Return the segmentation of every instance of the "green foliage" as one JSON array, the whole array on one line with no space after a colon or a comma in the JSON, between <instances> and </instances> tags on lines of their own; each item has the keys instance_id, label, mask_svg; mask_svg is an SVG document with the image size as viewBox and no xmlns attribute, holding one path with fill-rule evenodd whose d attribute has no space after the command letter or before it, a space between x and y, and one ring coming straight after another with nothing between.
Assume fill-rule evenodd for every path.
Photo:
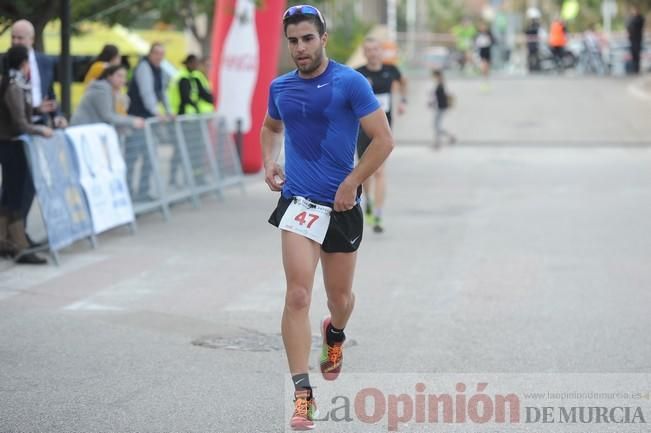
<instances>
[{"instance_id":1,"label":"green foliage","mask_svg":"<svg viewBox=\"0 0 651 433\"><path fill-rule=\"evenodd\" d=\"M370 29L370 25L357 21L355 22L357 23L353 28L343 29L339 28L335 31L329 33L329 37L327 49L328 56L341 63L347 62L350 57L358 46L362 43L367 34Z\"/></svg>"},{"instance_id":2,"label":"green foliage","mask_svg":"<svg viewBox=\"0 0 651 433\"><path fill-rule=\"evenodd\" d=\"M445 33L450 31L452 27L460 22L466 13L463 3L456 0L429 0L429 16L430 30L437 33ZM400 15L404 17L404 13Z\"/></svg>"},{"instance_id":3,"label":"green foliage","mask_svg":"<svg viewBox=\"0 0 651 433\"><path fill-rule=\"evenodd\" d=\"M6 32L14 21L21 19L27 19L34 25L36 33L35 42L36 49L42 49L43 44L42 39L42 32L46 24L51 20L58 16L60 9L60 1L56 0L38 0L22 1L2 0L0 3L0 35Z\"/></svg>"}]
</instances>

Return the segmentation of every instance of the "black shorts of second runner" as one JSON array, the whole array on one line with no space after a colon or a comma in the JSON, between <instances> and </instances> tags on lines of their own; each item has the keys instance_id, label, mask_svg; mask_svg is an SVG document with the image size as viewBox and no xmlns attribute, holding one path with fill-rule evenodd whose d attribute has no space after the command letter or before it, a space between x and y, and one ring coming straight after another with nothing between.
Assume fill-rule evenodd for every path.
<instances>
[{"instance_id":1,"label":"black shorts of second runner","mask_svg":"<svg viewBox=\"0 0 651 433\"><path fill-rule=\"evenodd\" d=\"M364 222L362 210L358 203L353 208L347 211L340 212L332 211L329 226L323 243L320 248L327 253L351 253L357 251L361 243L362 239ZM278 227L287 209L293 200L285 198L281 195L279 200L277 206L269 218L268 222L274 226Z\"/></svg>"},{"instance_id":2,"label":"black shorts of second runner","mask_svg":"<svg viewBox=\"0 0 651 433\"><path fill-rule=\"evenodd\" d=\"M361 157L368 147L371 141L371 139L366 135L361 127L360 127L357 144L357 152L358 158L362 158ZM391 113L386 113L388 122L390 127L392 124L392 117Z\"/></svg>"},{"instance_id":3,"label":"black shorts of second runner","mask_svg":"<svg viewBox=\"0 0 651 433\"><path fill-rule=\"evenodd\" d=\"M481 59L488 63L491 63L491 48L489 47L485 47L487 48L480 48L479 51L479 55Z\"/></svg>"}]
</instances>

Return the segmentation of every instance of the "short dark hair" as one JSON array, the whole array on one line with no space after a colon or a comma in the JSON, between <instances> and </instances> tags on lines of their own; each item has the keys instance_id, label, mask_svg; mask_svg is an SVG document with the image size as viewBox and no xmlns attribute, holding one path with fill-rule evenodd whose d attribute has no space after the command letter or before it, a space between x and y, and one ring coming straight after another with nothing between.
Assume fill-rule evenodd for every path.
<instances>
[{"instance_id":1,"label":"short dark hair","mask_svg":"<svg viewBox=\"0 0 651 433\"><path fill-rule=\"evenodd\" d=\"M98 78L100 80L104 80L113 75L118 71L121 69L127 70L125 66L121 64L117 65L112 65L105 68L102 72Z\"/></svg>"},{"instance_id":2,"label":"short dark hair","mask_svg":"<svg viewBox=\"0 0 651 433\"><path fill-rule=\"evenodd\" d=\"M292 15L283 20L284 30L285 37L287 34L287 29L290 24L298 24L305 21L312 23L317 29L320 36L324 35L326 30L325 25L319 18L317 15L303 14L298 13L293 15Z\"/></svg>"},{"instance_id":3,"label":"short dark hair","mask_svg":"<svg viewBox=\"0 0 651 433\"><path fill-rule=\"evenodd\" d=\"M182 64L186 66L189 64L197 62L199 62L199 58L195 55L194 54L190 54L183 60Z\"/></svg>"},{"instance_id":4,"label":"short dark hair","mask_svg":"<svg viewBox=\"0 0 651 433\"><path fill-rule=\"evenodd\" d=\"M9 49L2 60L2 65L0 89L0 99L3 99L9 85L10 77L10 71L19 69L24 63L29 61L29 52L27 48L21 45L17 46L14 46Z\"/></svg>"},{"instance_id":5,"label":"short dark hair","mask_svg":"<svg viewBox=\"0 0 651 433\"><path fill-rule=\"evenodd\" d=\"M442 70L436 69L432 71L432 76L435 78L442 78L443 76Z\"/></svg>"},{"instance_id":6,"label":"short dark hair","mask_svg":"<svg viewBox=\"0 0 651 433\"><path fill-rule=\"evenodd\" d=\"M13 46L8 50L3 59L3 72L8 73L12 69L18 70L24 62L29 60L29 52L27 48L23 46L17 45L18 46Z\"/></svg>"}]
</instances>

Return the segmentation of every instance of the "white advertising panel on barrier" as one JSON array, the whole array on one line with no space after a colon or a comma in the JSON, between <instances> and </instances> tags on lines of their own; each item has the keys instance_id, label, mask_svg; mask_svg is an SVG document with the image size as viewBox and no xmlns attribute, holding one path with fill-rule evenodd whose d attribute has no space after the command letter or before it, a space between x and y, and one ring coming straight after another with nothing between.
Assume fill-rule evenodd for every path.
<instances>
[{"instance_id":1,"label":"white advertising panel on barrier","mask_svg":"<svg viewBox=\"0 0 651 433\"><path fill-rule=\"evenodd\" d=\"M121 225L130 223L134 221L134 212L126 181L126 166L120 150L118 137L114 127L104 124L95 124L67 128L66 133L74 148L78 161L81 183L87 198L93 223L93 229L96 234Z\"/></svg>"}]
</instances>

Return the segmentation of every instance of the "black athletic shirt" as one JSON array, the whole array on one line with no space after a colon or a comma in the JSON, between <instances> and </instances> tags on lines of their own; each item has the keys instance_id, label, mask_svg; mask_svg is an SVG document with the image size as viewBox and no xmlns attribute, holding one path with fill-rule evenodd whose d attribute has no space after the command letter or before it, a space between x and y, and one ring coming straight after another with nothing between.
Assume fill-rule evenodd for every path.
<instances>
[{"instance_id":1,"label":"black athletic shirt","mask_svg":"<svg viewBox=\"0 0 651 433\"><path fill-rule=\"evenodd\" d=\"M388 64L383 64L381 69L377 71L372 71L368 69L366 65L359 68L356 70L368 79L372 87L373 91L378 99L383 110L390 116L392 108L391 103L391 90L393 82L401 80L401 74L399 70L396 66Z\"/></svg>"}]
</instances>

